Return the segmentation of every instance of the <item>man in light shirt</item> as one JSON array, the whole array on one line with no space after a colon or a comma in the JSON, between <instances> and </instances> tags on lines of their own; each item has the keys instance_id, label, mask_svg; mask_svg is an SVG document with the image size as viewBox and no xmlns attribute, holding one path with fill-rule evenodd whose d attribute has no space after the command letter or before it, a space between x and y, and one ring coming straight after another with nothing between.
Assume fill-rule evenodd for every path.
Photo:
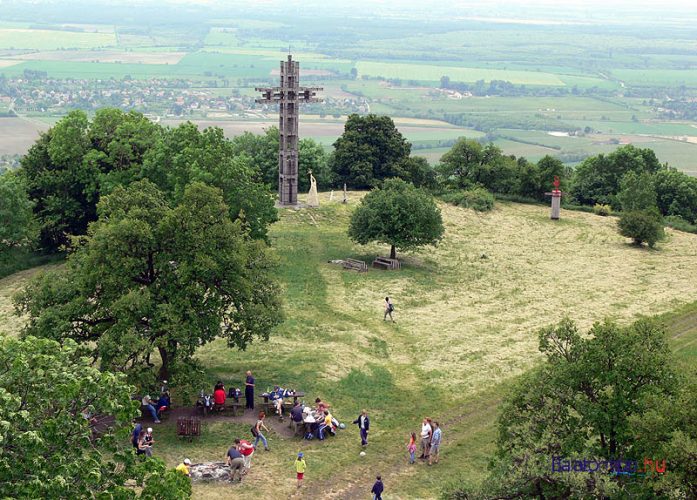
<instances>
[{"instance_id":1,"label":"man in light shirt","mask_svg":"<svg viewBox=\"0 0 697 500\"><path fill-rule=\"evenodd\" d=\"M429 458L432 433L431 418L424 418L420 435L421 441L420 448L421 446L421 454L420 459L425 459Z\"/></svg>"},{"instance_id":2,"label":"man in light shirt","mask_svg":"<svg viewBox=\"0 0 697 500\"><path fill-rule=\"evenodd\" d=\"M433 432L431 440L430 452L429 457L429 466L433 463L438 463L439 455L439 450L442 438L442 432L438 422L433 422Z\"/></svg>"}]
</instances>

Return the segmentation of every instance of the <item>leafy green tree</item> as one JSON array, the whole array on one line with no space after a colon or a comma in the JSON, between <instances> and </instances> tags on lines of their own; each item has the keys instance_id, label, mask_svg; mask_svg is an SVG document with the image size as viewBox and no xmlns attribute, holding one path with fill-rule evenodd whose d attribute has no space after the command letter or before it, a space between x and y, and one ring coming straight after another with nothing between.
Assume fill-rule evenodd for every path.
<instances>
[{"instance_id":1,"label":"leafy green tree","mask_svg":"<svg viewBox=\"0 0 697 500\"><path fill-rule=\"evenodd\" d=\"M248 156L238 154L236 146L224 137L222 129L213 127L200 131L194 124L187 122L175 128L166 130L162 138L145 156L142 169L142 175L157 185L165 194L170 203L177 204L182 198L189 184L195 181L203 182L221 189L232 218L242 220L249 229L249 234L256 239L266 237L269 224L277 220L277 212L274 206L274 198L267 185L259 182L260 173Z\"/></svg>"},{"instance_id":2,"label":"leafy green tree","mask_svg":"<svg viewBox=\"0 0 697 500\"><path fill-rule=\"evenodd\" d=\"M263 242L251 239L241 221L231 221L220 190L196 181L185 189L177 206L170 208L163 194L150 181L144 180L119 188L99 202L99 219L91 225L82 245L69 258L65 268L38 276L16 299L18 309L30 315L24 334L60 340L72 339L90 348L94 359L100 361L103 369L129 372L134 382L152 381L153 354L157 353L160 363L159 378L171 379L170 373L190 364L197 348L217 338L224 338L230 347L244 348L256 337L267 339L270 331L281 319L278 285L272 277L273 263Z\"/></svg>"},{"instance_id":3,"label":"leafy green tree","mask_svg":"<svg viewBox=\"0 0 697 500\"><path fill-rule=\"evenodd\" d=\"M697 222L697 179L677 170L673 168L666 168L656 172L653 178L657 196L657 205L663 215L668 216L678 216L691 223Z\"/></svg>"},{"instance_id":4,"label":"leafy green tree","mask_svg":"<svg viewBox=\"0 0 697 500\"><path fill-rule=\"evenodd\" d=\"M338 182L356 188L368 188L376 186L380 181L392 177L397 177L399 173L398 165L410 155L411 146L397 129L392 119L387 116L380 116L372 114L365 116L353 114L348 117L343 134L334 143L335 150L332 159L332 167Z\"/></svg>"},{"instance_id":5,"label":"leafy green tree","mask_svg":"<svg viewBox=\"0 0 697 500\"><path fill-rule=\"evenodd\" d=\"M652 174L658 171L661 167L653 151L647 147L643 149L628 145L619 148L608 155L601 154L586 159L576 168L573 183L573 194L575 199L582 204L593 205L597 203L618 206L616 197L620 189L620 183L625 174L632 171L638 174L644 172Z\"/></svg>"},{"instance_id":6,"label":"leafy green tree","mask_svg":"<svg viewBox=\"0 0 697 500\"><path fill-rule=\"evenodd\" d=\"M485 164L483 148L481 144L477 141L462 137L441 158L441 162L437 169L441 182L449 187L458 188L467 188L479 183L480 172Z\"/></svg>"},{"instance_id":7,"label":"leafy green tree","mask_svg":"<svg viewBox=\"0 0 697 500\"><path fill-rule=\"evenodd\" d=\"M613 479L606 472L552 473L552 461L555 456L570 459L612 459L637 457L643 450L638 447L634 422L642 420L652 411L654 401L675 397L678 378L671 366L671 356L665 340L665 332L659 324L650 320L641 320L625 328L610 322L596 323L586 335L581 335L573 321L563 320L559 324L543 329L539 335L539 348L545 357L545 364L521 378L504 401L498 421L497 449L488 478L478 492L478 498L548 498L582 498L625 497L628 483ZM639 497L646 497L652 485L648 479ZM456 491L453 497L467 491Z\"/></svg>"},{"instance_id":8,"label":"leafy green tree","mask_svg":"<svg viewBox=\"0 0 697 500\"><path fill-rule=\"evenodd\" d=\"M88 129L89 123L86 115L80 111L73 111L42 135L21 160L21 173L25 177L29 196L35 204L34 210L40 225L40 241L43 247L54 250L68 243L70 235L84 234L88 223L96 217L94 197L94 190L97 183L98 171L83 163L83 158L89 147Z\"/></svg>"},{"instance_id":9,"label":"leafy green tree","mask_svg":"<svg viewBox=\"0 0 697 500\"><path fill-rule=\"evenodd\" d=\"M302 192L307 192L310 188L310 184L308 172L311 171L317 182L319 188L327 188L332 185L333 174L329 165L329 156L321 144L310 138L304 138L299 141L298 162L299 163L298 170L299 177L298 182L298 189ZM276 184L278 184L278 177L276 177Z\"/></svg>"},{"instance_id":10,"label":"leafy green tree","mask_svg":"<svg viewBox=\"0 0 697 500\"><path fill-rule=\"evenodd\" d=\"M617 196L617 200L623 211L629 211L652 210L657 208L657 197L652 175L646 172L638 173L630 170L622 179L620 183L620 191Z\"/></svg>"},{"instance_id":11,"label":"leafy green tree","mask_svg":"<svg viewBox=\"0 0 697 500\"><path fill-rule=\"evenodd\" d=\"M37 235L37 226L33 214L33 203L29 200L23 179L14 173L0 174L0 255L4 251L14 247L31 245L35 242Z\"/></svg>"},{"instance_id":12,"label":"leafy green tree","mask_svg":"<svg viewBox=\"0 0 697 500\"><path fill-rule=\"evenodd\" d=\"M664 238L665 234L662 219L657 210L635 210L622 213L618 222L618 229L621 235L633 239L634 244L641 245L645 242L652 248L656 243Z\"/></svg>"},{"instance_id":13,"label":"leafy green tree","mask_svg":"<svg viewBox=\"0 0 697 500\"><path fill-rule=\"evenodd\" d=\"M407 181L412 183L415 187L429 189L435 189L437 185L436 171L431 166L426 158L418 156L410 156L402 161L398 167L400 173L399 177Z\"/></svg>"},{"instance_id":14,"label":"leafy green tree","mask_svg":"<svg viewBox=\"0 0 697 500\"><path fill-rule=\"evenodd\" d=\"M564 191L568 188L568 180L570 176L570 170L558 159L547 155L537 162L537 168L539 175L539 184L537 188L537 193L536 198L540 200L545 200L550 199L543 193L550 192L553 188L554 177L558 176L560 180L560 189Z\"/></svg>"},{"instance_id":15,"label":"leafy green tree","mask_svg":"<svg viewBox=\"0 0 697 500\"><path fill-rule=\"evenodd\" d=\"M396 259L396 249L409 250L426 245L435 245L442 237L444 229L440 212L431 196L401 179L390 179L384 182L383 187L372 191L362 199L360 204L352 214L348 232L349 238L360 244L366 244L372 241L391 245L390 258Z\"/></svg>"},{"instance_id":16,"label":"leafy green tree","mask_svg":"<svg viewBox=\"0 0 697 500\"><path fill-rule=\"evenodd\" d=\"M275 126L271 126L262 134L254 134L250 132L246 132L231 139L232 146L232 150L235 155L240 155L244 154L252 160L252 164L259 172L261 181L269 186L274 190L278 190L278 172L279 150L279 129Z\"/></svg>"},{"instance_id":17,"label":"leafy green tree","mask_svg":"<svg viewBox=\"0 0 697 500\"><path fill-rule=\"evenodd\" d=\"M125 383L123 376L101 371L95 368L74 341L67 340L61 344L51 340L31 337L21 340L0 335L0 444L0 496L8 498L188 498L191 494L191 482L182 475L166 469L164 464L157 458L142 460L129 448L124 448L132 420L139 411L138 404L131 400L132 388Z\"/></svg>"}]
</instances>

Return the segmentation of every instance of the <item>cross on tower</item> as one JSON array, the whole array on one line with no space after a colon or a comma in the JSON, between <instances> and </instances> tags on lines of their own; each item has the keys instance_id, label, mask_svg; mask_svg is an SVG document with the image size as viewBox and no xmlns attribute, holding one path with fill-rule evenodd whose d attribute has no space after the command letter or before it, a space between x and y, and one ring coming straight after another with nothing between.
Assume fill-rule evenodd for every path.
<instances>
[{"instance_id":1,"label":"cross on tower","mask_svg":"<svg viewBox=\"0 0 697 500\"><path fill-rule=\"evenodd\" d=\"M299 104L311 102L322 102L316 96L316 92L324 89L317 87L299 87L299 63L292 60L292 56L288 55L287 61L280 61L280 83L279 87L261 88L254 89L262 94L262 98L256 99L256 103L270 104L279 103L279 206L297 206L298 170L298 134Z\"/></svg>"}]
</instances>

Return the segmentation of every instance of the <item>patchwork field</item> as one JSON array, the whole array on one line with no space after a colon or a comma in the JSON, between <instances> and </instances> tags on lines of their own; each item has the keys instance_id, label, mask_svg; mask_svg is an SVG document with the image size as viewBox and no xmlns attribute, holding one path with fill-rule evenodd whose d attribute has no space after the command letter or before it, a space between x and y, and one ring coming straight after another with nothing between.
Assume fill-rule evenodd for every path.
<instances>
[{"instance_id":1,"label":"patchwork field","mask_svg":"<svg viewBox=\"0 0 697 500\"><path fill-rule=\"evenodd\" d=\"M0 117L0 154L25 154L31 145L38 139L40 132L47 130L49 127L47 124L33 120L28 120L17 118L8 118Z\"/></svg>"},{"instance_id":2,"label":"patchwork field","mask_svg":"<svg viewBox=\"0 0 697 500\"><path fill-rule=\"evenodd\" d=\"M246 499L293 496L292 461L297 450L305 451L309 469L302 497L364 498L376 473L382 473L391 498L434 498L444 482L460 475L474 480L484 473L493 442L495 409L510 380L538 362L536 330L568 315L584 327L607 316L627 323L638 316L665 312L697 300L697 236L669 230L668 239L652 251L631 246L615 232L616 219L565 211L560 222L549 221L547 207L502 203L486 214L441 204L447 232L439 247L401 256L405 267L399 272L372 271L356 275L326 261L349 257L368 260L389 250L383 246L354 246L345 235L349 215L362 193L349 193L349 206L328 202L328 193L321 193L322 207L315 210L281 211L281 220L271 228L271 240L279 257L287 319L267 343L254 344L244 353L229 350L219 341L198 351L211 382L221 378L228 385L240 385L245 369L254 370L260 390L277 383L306 390L309 399L319 396L331 403L335 416L349 427L326 442L302 441L287 436L284 426L271 417L270 453L258 452L250 476L233 491ZM202 438L191 444L177 440L171 423L156 427L156 454L175 466L185 455L196 461L221 460L233 437L249 434L249 417L206 421ZM405 466L405 440L425 414L440 420L444 428L443 460L439 467ZM31 273L22 273L0 280L0 330L15 332L21 322L8 316L10 292L18 289ZM350 423L364 406L370 411L373 426L367 456L361 459L357 431ZM195 486L198 498L222 498L231 495L231 486ZM683 356L689 356L697 331L687 327L676 344ZM390 294L396 306L395 324L382 322L382 298Z\"/></svg>"}]
</instances>

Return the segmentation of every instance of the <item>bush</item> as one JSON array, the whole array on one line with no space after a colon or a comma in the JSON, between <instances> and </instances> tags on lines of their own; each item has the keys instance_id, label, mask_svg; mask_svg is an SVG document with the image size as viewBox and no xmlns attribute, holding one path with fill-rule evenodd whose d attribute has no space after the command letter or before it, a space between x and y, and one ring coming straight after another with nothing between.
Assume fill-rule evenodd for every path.
<instances>
[{"instance_id":1,"label":"bush","mask_svg":"<svg viewBox=\"0 0 697 500\"><path fill-rule=\"evenodd\" d=\"M633 239L636 245L640 245L645 242L652 248L656 242L664 238L665 234L662 220L659 214L653 211L635 211L623 212L618 223L619 232L623 236L628 237Z\"/></svg>"},{"instance_id":2,"label":"bush","mask_svg":"<svg viewBox=\"0 0 697 500\"><path fill-rule=\"evenodd\" d=\"M458 191L447 193L441 196L443 200L449 203L467 208L471 208L477 211L483 212L492 210L494 206L495 200L493 194L486 190L480 187L464 191Z\"/></svg>"},{"instance_id":3,"label":"bush","mask_svg":"<svg viewBox=\"0 0 697 500\"><path fill-rule=\"evenodd\" d=\"M664 218L664 224L667 226L680 231L690 233L697 234L697 225L691 224L680 216L671 215Z\"/></svg>"},{"instance_id":4,"label":"bush","mask_svg":"<svg viewBox=\"0 0 697 500\"><path fill-rule=\"evenodd\" d=\"M608 204L602 204L596 203L593 208L593 213L600 216L608 216L612 214L612 209L610 205Z\"/></svg>"}]
</instances>

